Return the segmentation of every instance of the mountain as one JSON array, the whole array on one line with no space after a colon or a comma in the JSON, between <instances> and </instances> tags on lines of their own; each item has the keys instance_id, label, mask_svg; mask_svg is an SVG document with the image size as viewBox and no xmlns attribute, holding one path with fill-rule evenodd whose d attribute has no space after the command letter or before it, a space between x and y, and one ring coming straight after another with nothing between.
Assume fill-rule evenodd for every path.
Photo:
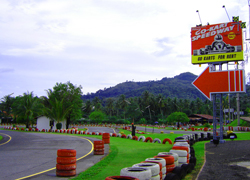
<instances>
[{"instance_id":1,"label":"mountain","mask_svg":"<svg viewBox=\"0 0 250 180\"><path fill-rule=\"evenodd\" d=\"M192 83L197 77L197 76L189 72L185 72L173 77L174 78L168 78L166 77L160 80L156 81L137 82L129 81L118 84L114 87L106 88L103 90L99 90L95 93L88 94L81 97L85 100L91 100L96 96L102 99L114 97L118 97L122 94L124 94L126 98L135 97L141 96L144 91L146 91L146 90L155 95L160 94L164 95L166 97L175 98L191 99L193 100L197 98L205 99L205 98L192 84Z\"/></svg>"}]
</instances>

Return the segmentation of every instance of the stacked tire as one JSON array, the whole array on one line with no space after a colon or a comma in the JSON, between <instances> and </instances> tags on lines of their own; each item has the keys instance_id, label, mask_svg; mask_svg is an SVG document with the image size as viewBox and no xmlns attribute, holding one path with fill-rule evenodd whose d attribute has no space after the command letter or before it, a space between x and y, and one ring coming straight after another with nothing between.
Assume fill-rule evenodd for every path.
<instances>
[{"instance_id":1,"label":"stacked tire","mask_svg":"<svg viewBox=\"0 0 250 180\"><path fill-rule=\"evenodd\" d=\"M56 174L57 176L66 177L75 176L76 174L76 150L72 149L59 149L57 152L57 159L56 170Z\"/></svg>"},{"instance_id":2,"label":"stacked tire","mask_svg":"<svg viewBox=\"0 0 250 180\"><path fill-rule=\"evenodd\" d=\"M104 155L104 141L94 141L94 155Z\"/></svg>"},{"instance_id":3,"label":"stacked tire","mask_svg":"<svg viewBox=\"0 0 250 180\"><path fill-rule=\"evenodd\" d=\"M174 157L174 163L176 167L180 164L178 164L178 159L179 157L177 153L165 152L161 152L157 154L160 155L170 155Z\"/></svg>"},{"instance_id":4,"label":"stacked tire","mask_svg":"<svg viewBox=\"0 0 250 180\"><path fill-rule=\"evenodd\" d=\"M110 134L108 133L103 133L102 135L102 139L104 143L105 144L109 144L110 142Z\"/></svg>"},{"instance_id":5,"label":"stacked tire","mask_svg":"<svg viewBox=\"0 0 250 180\"><path fill-rule=\"evenodd\" d=\"M160 165L156 163L148 162L144 162L136 164L135 164L131 167L138 168L142 168L149 169L151 172L151 178L149 179L154 180L160 180Z\"/></svg>"},{"instance_id":6,"label":"stacked tire","mask_svg":"<svg viewBox=\"0 0 250 180\"><path fill-rule=\"evenodd\" d=\"M174 165L175 159L172 155L159 154L156 156L153 157L156 158L161 158L165 159L166 164L165 168L166 166L166 175L171 172L172 172L175 167L175 163Z\"/></svg>"},{"instance_id":7,"label":"stacked tire","mask_svg":"<svg viewBox=\"0 0 250 180\"><path fill-rule=\"evenodd\" d=\"M189 163L189 152L188 147L184 146L183 146L175 145L177 146L173 146L173 147L170 151L171 153L175 153L178 154L178 166L182 166L180 165Z\"/></svg>"},{"instance_id":8,"label":"stacked tire","mask_svg":"<svg viewBox=\"0 0 250 180\"><path fill-rule=\"evenodd\" d=\"M160 171L159 176L160 174L160 179L164 179L166 175L166 160L162 158L148 158L143 162L148 162L155 163L159 164L160 167Z\"/></svg>"},{"instance_id":9,"label":"stacked tire","mask_svg":"<svg viewBox=\"0 0 250 180\"><path fill-rule=\"evenodd\" d=\"M132 177L137 178L140 180L150 180L152 176L152 173L150 169L138 167L129 167L121 169L120 174L120 176L128 176Z\"/></svg>"}]
</instances>

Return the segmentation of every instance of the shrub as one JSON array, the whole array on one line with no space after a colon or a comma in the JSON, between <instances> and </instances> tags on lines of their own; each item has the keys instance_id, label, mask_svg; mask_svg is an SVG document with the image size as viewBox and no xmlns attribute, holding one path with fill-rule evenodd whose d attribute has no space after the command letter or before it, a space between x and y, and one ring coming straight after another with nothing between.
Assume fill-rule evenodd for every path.
<instances>
[{"instance_id":1,"label":"shrub","mask_svg":"<svg viewBox=\"0 0 250 180\"><path fill-rule=\"evenodd\" d=\"M56 125L56 129L59 129L59 131L62 127L62 123L57 123Z\"/></svg>"}]
</instances>

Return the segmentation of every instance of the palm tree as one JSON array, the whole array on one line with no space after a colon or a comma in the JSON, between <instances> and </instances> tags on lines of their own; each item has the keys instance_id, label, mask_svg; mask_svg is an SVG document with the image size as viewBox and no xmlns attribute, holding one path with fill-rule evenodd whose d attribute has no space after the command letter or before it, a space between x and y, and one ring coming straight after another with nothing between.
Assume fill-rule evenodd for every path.
<instances>
[{"instance_id":1,"label":"palm tree","mask_svg":"<svg viewBox=\"0 0 250 180\"><path fill-rule=\"evenodd\" d=\"M64 108L64 99L60 100L58 100L55 98L53 99L49 99L49 103L50 105L49 107L45 107L44 112L46 117L47 117L52 120L54 120L59 124L63 121L66 120L67 115L70 110L71 110L72 106L70 106L66 108ZM60 127L57 129L61 129ZM56 126L57 128L58 126L58 125Z\"/></svg>"},{"instance_id":2,"label":"palm tree","mask_svg":"<svg viewBox=\"0 0 250 180\"><path fill-rule=\"evenodd\" d=\"M127 101L124 94L122 94L121 96L120 94L119 100L119 104L122 109L123 109L124 113L124 121L125 119L125 115L126 111L125 113L127 105L132 103L128 102L130 101Z\"/></svg>"},{"instance_id":3,"label":"palm tree","mask_svg":"<svg viewBox=\"0 0 250 180\"><path fill-rule=\"evenodd\" d=\"M18 117L18 120L22 121L23 119L26 124L26 128L28 128L31 122L32 126L33 124L34 118L42 114L43 110L43 105L38 97L34 96L33 92L29 93L29 92L25 93L24 92L23 96L17 97L15 102L13 104L13 110L14 114Z\"/></svg>"},{"instance_id":4,"label":"palm tree","mask_svg":"<svg viewBox=\"0 0 250 180\"><path fill-rule=\"evenodd\" d=\"M13 94L11 94L4 96L1 100L0 106L0 110L3 117L7 119L7 123L8 123L8 119L10 119L12 114L12 109L11 107L15 99L12 97L10 96Z\"/></svg>"},{"instance_id":5,"label":"palm tree","mask_svg":"<svg viewBox=\"0 0 250 180\"><path fill-rule=\"evenodd\" d=\"M114 99L112 98L108 98L106 103L108 104L106 105L108 110L109 110L110 118L111 116L111 114L114 108Z\"/></svg>"}]
</instances>

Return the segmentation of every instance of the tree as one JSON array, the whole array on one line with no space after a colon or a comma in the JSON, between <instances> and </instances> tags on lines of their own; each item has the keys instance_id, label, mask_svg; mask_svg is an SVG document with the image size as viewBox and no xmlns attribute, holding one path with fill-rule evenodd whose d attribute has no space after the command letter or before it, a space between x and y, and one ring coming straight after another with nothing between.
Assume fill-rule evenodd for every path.
<instances>
[{"instance_id":1,"label":"tree","mask_svg":"<svg viewBox=\"0 0 250 180\"><path fill-rule=\"evenodd\" d=\"M51 120L55 120L57 123L58 124L63 121L66 120L66 116L67 116L69 111L70 111L72 106L70 106L65 109L64 106L64 99L60 100L60 101L55 98L56 99L49 99L50 106L49 107L45 107L44 112L45 112L45 116L51 119Z\"/></svg>"},{"instance_id":2,"label":"tree","mask_svg":"<svg viewBox=\"0 0 250 180\"><path fill-rule=\"evenodd\" d=\"M4 96L1 100L0 107L1 114L4 118L5 120L6 118L7 122L8 124L8 120L12 118L12 109L11 107L15 99L16 98L11 97L12 94Z\"/></svg>"},{"instance_id":3,"label":"tree","mask_svg":"<svg viewBox=\"0 0 250 180\"><path fill-rule=\"evenodd\" d=\"M55 97L58 101L62 101L64 98L63 105L64 109L66 109L69 107L71 107L66 116L66 129L68 129L69 125L71 122L72 121L81 119L82 115L82 112L83 102L81 98L82 93L81 91L82 87L80 86L78 87L69 82L65 83L56 83L56 84L53 88L53 90L50 89L48 90L50 95L49 99L55 99Z\"/></svg>"},{"instance_id":4,"label":"tree","mask_svg":"<svg viewBox=\"0 0 250 180\"><path fill-rule=\"evenodd\" d=\"M178 126L179 129L179 124L181 122L189 122L189 118L188 117L185 113L181 112L173 112L175 113L171 113L167 118L167 122L173 123L177 122L178 123L177 127Z\"/></svg>"},{"instance_id":5,"label":"tree","mask_svg":"<svg viewBox=\"0 0 250 180\"><path fill-rule=\"evenodd\" d=\"M104 118L105 118L105 114L103 112L99 111L96 111L92 112L89 116L89 117L92 121L93 120L98 123L101 123Z\"/></svg>"},{"instance_id":6,"label":"tree","mask_svg":"<svg viewBox=\"0 0 250 180\"><path fill-rule=\"evenodd\" d=\"M28 91L28 93L24 93L23 96L16 97L16 99L12 106L13 110L13 113L18 117L17 119L18 121L26 124L26 128L28 128L31 123L33 126L34 120L34 118L42 114L43 113L43 109L44 107L41 101L38 97L34 96L33 92L29 93Z\"/></svg>"},{"instance_id":7,"label":"tree","mask_svg":"<svg viewBox=\"0 0 250 180\"><path fill-rule=\"evenodd\" d=\"M113 109L114 109L114 99L112 98L108 98L106 103L107 105L106 106L109 112L109 116L111 117Z\"/></svg>"}]
</instances>

